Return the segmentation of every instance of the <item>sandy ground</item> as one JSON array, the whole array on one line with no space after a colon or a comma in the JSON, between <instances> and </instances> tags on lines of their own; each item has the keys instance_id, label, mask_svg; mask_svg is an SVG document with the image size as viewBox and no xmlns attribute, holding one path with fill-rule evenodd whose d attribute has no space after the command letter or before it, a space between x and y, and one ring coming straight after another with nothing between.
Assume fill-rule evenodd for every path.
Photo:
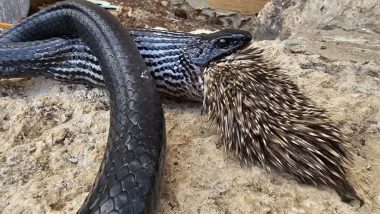
<instances>
[{"instance_id":1,"label":"sandy ground","mask_svg":"<svg viewBox=\"0 0 380 214\"><path fill-rule=\"evenodd\" d=\"M279 64L304 93L321 106L327 109L332 119L348 137L354 149L354 164L349 175L349 179L366 202L362 208L355 208L341 202L338 196L333 190L302 185L284 176L274 173L268 173L258 167L249 168L241 167L239 161L232 155L227 155L219 145L216 128L207 121L206 117L201 115L201 104L164 98L163 103L165 113L168 149L165 177L159 213L380 213L380 105L380 34L336 29L297 33L284 40L264 41L254 44L265 49L268 58ZM107 94L102 90L76 85L65 84L43 78L0 81L0 213L73 213L80 207L92 184L103 156L108 131L109 107Z\"/></svg>"}]
</instances>

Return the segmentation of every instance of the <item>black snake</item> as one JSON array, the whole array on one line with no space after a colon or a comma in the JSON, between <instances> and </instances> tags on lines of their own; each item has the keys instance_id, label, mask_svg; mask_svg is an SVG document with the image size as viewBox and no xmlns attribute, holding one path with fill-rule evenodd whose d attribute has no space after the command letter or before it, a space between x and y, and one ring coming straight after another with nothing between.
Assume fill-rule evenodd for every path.
<instances>
[{"instance_id":1,"label":"black snake","mask_svg":"<svg viewBox=\"0 0 380 214\"><path fill-rule=\"evenodd\" d=\"M225 56L246 45L251 39L249 33L241 31L228 31L207 35L191 36L187 34L168 33L162 37L159 32L149 31L135 31L131 33L120 25L114 16L94 4L81 0L58 3L29 18L0 35L0 76L7 77L41 74L64 80L84 82L97 85L105 85L111 99L110 128L106 151L93 187L78 213L154 213L157 209L163 172L166 145L164 116L159 96L154 83L161 84L164 92L175 93L177 89L190 90L186 87L176 87L172 83L194 85L194 82L202 81L202 70L212 60ZM160 41L165 41L165 37L174 38L177 42L166 40L170 47L182 44L177 52L166 46L155 45L148 36L157 35ZM161 64L170 63L165 53L177 56L170 66ZM53 52L61 43L62 47L72 44L71 48ZM82 53L96 57L92 61L87 58L80 59ZM154 53L141 54L141 50L147 50L150 46ZM136 35L143 35L143 39L139 43ZM155 56L166 56L155 62ZM82 60L93 64L76 63ZM180 43L181 38L187 38L186 42ZM181 69L170 69L176 66L181 66ZM179 74L180 82L174 75ZM93 78L96 73L99 81ZM71 69L63 71L62 67ZM198 93L202 91L201 84Z\"/></svg>"}]
</instances>

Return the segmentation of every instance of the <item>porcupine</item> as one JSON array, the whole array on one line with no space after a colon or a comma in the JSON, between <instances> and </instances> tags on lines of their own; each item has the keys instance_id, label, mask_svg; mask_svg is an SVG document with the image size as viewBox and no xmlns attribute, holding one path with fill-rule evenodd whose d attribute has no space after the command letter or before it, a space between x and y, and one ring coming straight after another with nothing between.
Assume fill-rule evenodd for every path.
<instances>
[{"instance_id":1,"label":"porcupine","mask_svg":"<svg viewBox=\"0 0 380 214\"><path fill-rule=\"evenodd\" d=\"M205 85L203 105L205 111L209 114L209 118L216 123L220 133L222 142L227 151L234 151L241 161L248 165L258 165L270 171L272 169L290 175L300 182L318 186L325 185L333 188L345 203L358 203L362 206L363 202L346 178L347 166L352 163L350 150L346 139L328 117L326 111L314 105L312 101L303 95L295 84L291 81L281 72L279 67L264 59L262 50L254 47L249 47L228 57L212 63L204 73Z\"/></svg>"}]
</instances>

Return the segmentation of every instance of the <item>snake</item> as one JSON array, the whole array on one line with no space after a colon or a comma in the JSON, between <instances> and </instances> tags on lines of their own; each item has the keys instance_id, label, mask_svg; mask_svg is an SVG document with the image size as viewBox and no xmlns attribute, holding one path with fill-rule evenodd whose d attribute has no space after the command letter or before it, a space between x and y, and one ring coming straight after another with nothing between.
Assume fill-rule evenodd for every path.
<instances>
[{"instance_id":1,"label":"snake","mask_svg":"<svg viewBox=\"0 0 380 214\"><path fill-rule=\"evenodd\" d=\"M242 30L226 29L211 33L192 34L188 33L141 29L128 29L140 52L157 88L161 93L190 100L201 101L203 94L203 71L211 62L227 56L246 45L251 39L250 33ZM62 36L48 39L14 44L0 44L0 54L1 58L0 65L1 77L6 78L43 75L48 78L74 83L79 83L99 87L104 87L104 81L98 60L89 47L80 38L74 37Z\"/></svg>"},{"instance_id":2,"label":"snake","mask_svg":"<svg viewBox=\"0 0 380 214\"><path fill-rule=\"evenodd\" d=\"M70 0L57 3L36 14L31 16L0 35L0 77L4 78L42 75L59 80L76 82L105 87L110 97L110 126L106 149L103 159L91 190L77 213L157 213L164 170L166 148L165 121L159 92L182 96L186 96L191 99L198 99L202 92L202 73L211 61L225 56L247 45L252 38L248 32L237 30L225 30L210 34L195 34L124 28L113 15L96 5L83 0Z\"/></svg>"}]
</instances>

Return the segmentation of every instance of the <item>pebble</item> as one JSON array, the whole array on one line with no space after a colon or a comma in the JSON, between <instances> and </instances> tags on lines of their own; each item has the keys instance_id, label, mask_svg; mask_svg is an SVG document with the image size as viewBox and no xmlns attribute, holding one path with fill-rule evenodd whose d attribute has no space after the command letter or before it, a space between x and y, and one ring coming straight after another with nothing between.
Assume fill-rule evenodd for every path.
<instances>
[{"instance_id":1,"label":"pebble","mask_svg":"<svg viewBox=\"0 0 380 214\"><path fill-rule=\"evenodd\" d=\"M161 1L161 5L165 7L167 7L169 4L169 2L167 1Z\"/></svg>"},{"instance_id":2,"label":"pebble","mask_svg":"<svg viewBox=\"0 0 380 214\"><path fill-rule=\"evenodd\" d=\"M33 144L29 147L28 152L30 153L34 153L37 149L36 145L34 144Z\"/></svg>"},{"instance_id":3,"label":"pebble","mask_svg":"<svg viewBox=\"0 0 380 214\"><path fill-rule=\"evenodd\" d=\"M73 164L77 164L78 163L78 159L77 158L70 155L69 156L67 159L67 161L68 161Z\"/></svg>"},{"instance_id":4,"label":"pebble","mask_svg":"<svg viewBox=\"0 0 380 214\"><path fill-rule=\"evenodd\" d=\"M368 162L366 169L369 171L371 171L372 165L369 163Z\"/></svg>"},{"instance_id":5,"label":"pebble","mask_svg":"<svg viewBox=\"0 0 380 214\"><path fill-rule=\"evenodd\" d=\"M325 73L327 70L327 68L322 66L317 66L314 68L320 72Z\"/></svg>"}]
</instances>

